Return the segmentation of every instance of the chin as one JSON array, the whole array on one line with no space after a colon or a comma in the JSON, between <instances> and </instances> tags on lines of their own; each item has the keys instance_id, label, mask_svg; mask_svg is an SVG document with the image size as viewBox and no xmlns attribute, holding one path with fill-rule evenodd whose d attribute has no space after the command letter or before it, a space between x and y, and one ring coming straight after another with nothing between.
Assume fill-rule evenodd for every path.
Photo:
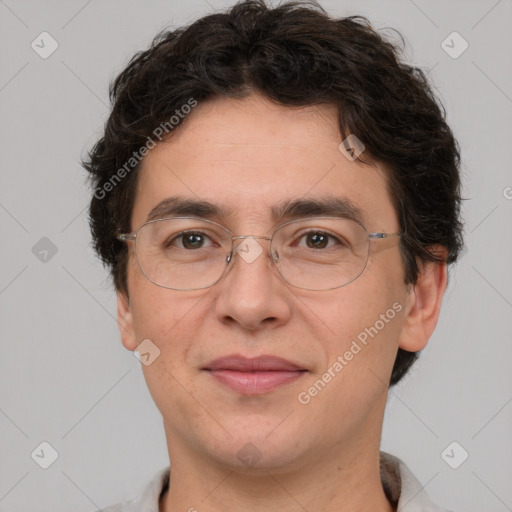
<instances>
[{"instance_id":1,"label":"chin","mask_svg":"<svg viewBox=\"0 0 512 512\"><path fill-rule=\"evenodd\" d=\"M243 470L285 470L303 465L300 460L305 458L304 447L304 439L301 439L299 429L293 434L289 429L284 429L280 432L265 428L251 428L246 424L230 428L231 437L223 430L221 436L202 441L203 450L210 457L217 460L220 464L230 469ZM274 429L278 422L273 425Z\"/></svg>"}]
</instances>

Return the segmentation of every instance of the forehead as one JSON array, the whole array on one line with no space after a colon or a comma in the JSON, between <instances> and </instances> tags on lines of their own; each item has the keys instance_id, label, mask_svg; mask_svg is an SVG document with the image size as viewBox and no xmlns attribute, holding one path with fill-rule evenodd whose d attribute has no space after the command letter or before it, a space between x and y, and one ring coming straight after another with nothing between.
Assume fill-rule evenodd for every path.
<instances>
[{"instance_id":1,"label":"forehead","mask_svg":"<svg viewBox=\"0 0 512 512\"><path fill-rule=\"evenodd\" d=\"M386 172L379 165L367 165L347 159L339 150L340 140L337 110L331 106L314 106L293 108L277 105L257 94L244 99L219 98L198 104L177 132L151 150L142 162L139 173L136 197L131 225L137 226L144 222L149 212L159 203L169 197L179 197L205 201L222 206L229 219L218 219L238 223L242 217L248 223L269 222L276 205L299 199L338 198L346 199L360 210L366 225L376 219L386 223L386 230L397 227L395 214L388 190Z\"/></svg>"}]
</instances>

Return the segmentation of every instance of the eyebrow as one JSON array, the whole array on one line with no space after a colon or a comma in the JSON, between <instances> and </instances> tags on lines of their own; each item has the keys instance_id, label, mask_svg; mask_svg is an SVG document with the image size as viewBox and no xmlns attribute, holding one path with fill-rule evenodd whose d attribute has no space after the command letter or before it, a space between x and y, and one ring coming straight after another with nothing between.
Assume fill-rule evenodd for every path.
<instances>
[{"instance_id":1,"label":"eyebrow","mask_svg":"<svg viewBox=\"0 0 512 512\"><path fill-rule=\"evenodd\" d=\"M209 219L214 218L226 217L233 211L222 206L203 200L194 200L176 196L167 198L158 203L148 214L147 221L149 221L170 216L189 216L205 218Z\"/></svg>"},{"instance_id":2,"label":"eyebrow","mask_svg":"<svg viewBox=\"0 0 512 512\"><path fill-rule=\"evenodd\" d=\"M276 222L316 216L329 216L353 219L363 224L364 216L362 210L347 198L336 196L327 196L325 197L304 199L304 198L285 200L271 207L271 217ZM187 216L210 219L221 219L229 216L237 209L229 208L203 200L197 200L175 196L164 199L160 202L149 212L146 221L175 216Z\"/></svg>"},{"instance_id":3,"label":"eyebrow","mask_svg":"<svg viewBox=\"0 0 512 512\"><path fill-rule=\"evenodd\" d=\"M282 202L271 208L273 220L292 220L299 218L317 216L329 216L353 219L360 223L363 223L364 217L362 210L346 197L332 196L324 196L326 197L303 199L305 198L296 199Z\"/></svg>"}]
</instances>

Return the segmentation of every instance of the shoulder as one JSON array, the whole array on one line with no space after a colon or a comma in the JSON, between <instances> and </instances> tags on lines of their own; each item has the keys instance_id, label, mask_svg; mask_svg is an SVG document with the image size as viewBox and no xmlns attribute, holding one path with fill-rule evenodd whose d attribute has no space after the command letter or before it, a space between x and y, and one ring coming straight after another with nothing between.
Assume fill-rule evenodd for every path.
<instances>
[{"instance_id":1,"label":"shoulder","mask_svg":"<svg viewBox=\"0 0 512 512\"><path fill-rule=\"evenodd\" d=\"M158 471L153 477L149 483L145 488L141 496L138 498L111 505L100 510L96 510L93 512L159 512L158 502L162 491L168 486L170 474L170 467L165 467Z\"/></svg>"},{"instance_id":2,"label":"shoulder","mask_svg":"<svg viewBox=\"0 0 512 512\"><path fill-rule=\"evenodd\" d=\"M398 510L404 509L410 512L451 512L446 509L439 507L433 503L427 494L424 487L413 474L405 463L397 457L381 451L381 476L384 488L388 487L392 492L395 498L398 498L397 507Z\"/></svg>"}]
</instances>

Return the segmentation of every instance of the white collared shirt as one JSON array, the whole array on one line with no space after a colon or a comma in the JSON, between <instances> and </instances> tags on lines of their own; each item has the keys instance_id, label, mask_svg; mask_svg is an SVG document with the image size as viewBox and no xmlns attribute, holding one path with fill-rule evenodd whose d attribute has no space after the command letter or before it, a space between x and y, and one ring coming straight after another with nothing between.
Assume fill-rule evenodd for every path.
<instances>
[{"instance_id":1,"label":"white collared shirt","mask_svg":"<svg viewBox=\"0 0 512 512\"><path fill-rule=\"evenodd\" d=\"M398 458L384 452L380 452L381 479L385 493L390 502L396 505L398 512L450 512L441 508L432 503L419 481L414 476L405 464ZM102 509L103 512L159 512L159 499L161 494L168 486L171 468L167 467L160 470L153 478L138 499L128 501Z\"/></svg>"}]
</instances>

